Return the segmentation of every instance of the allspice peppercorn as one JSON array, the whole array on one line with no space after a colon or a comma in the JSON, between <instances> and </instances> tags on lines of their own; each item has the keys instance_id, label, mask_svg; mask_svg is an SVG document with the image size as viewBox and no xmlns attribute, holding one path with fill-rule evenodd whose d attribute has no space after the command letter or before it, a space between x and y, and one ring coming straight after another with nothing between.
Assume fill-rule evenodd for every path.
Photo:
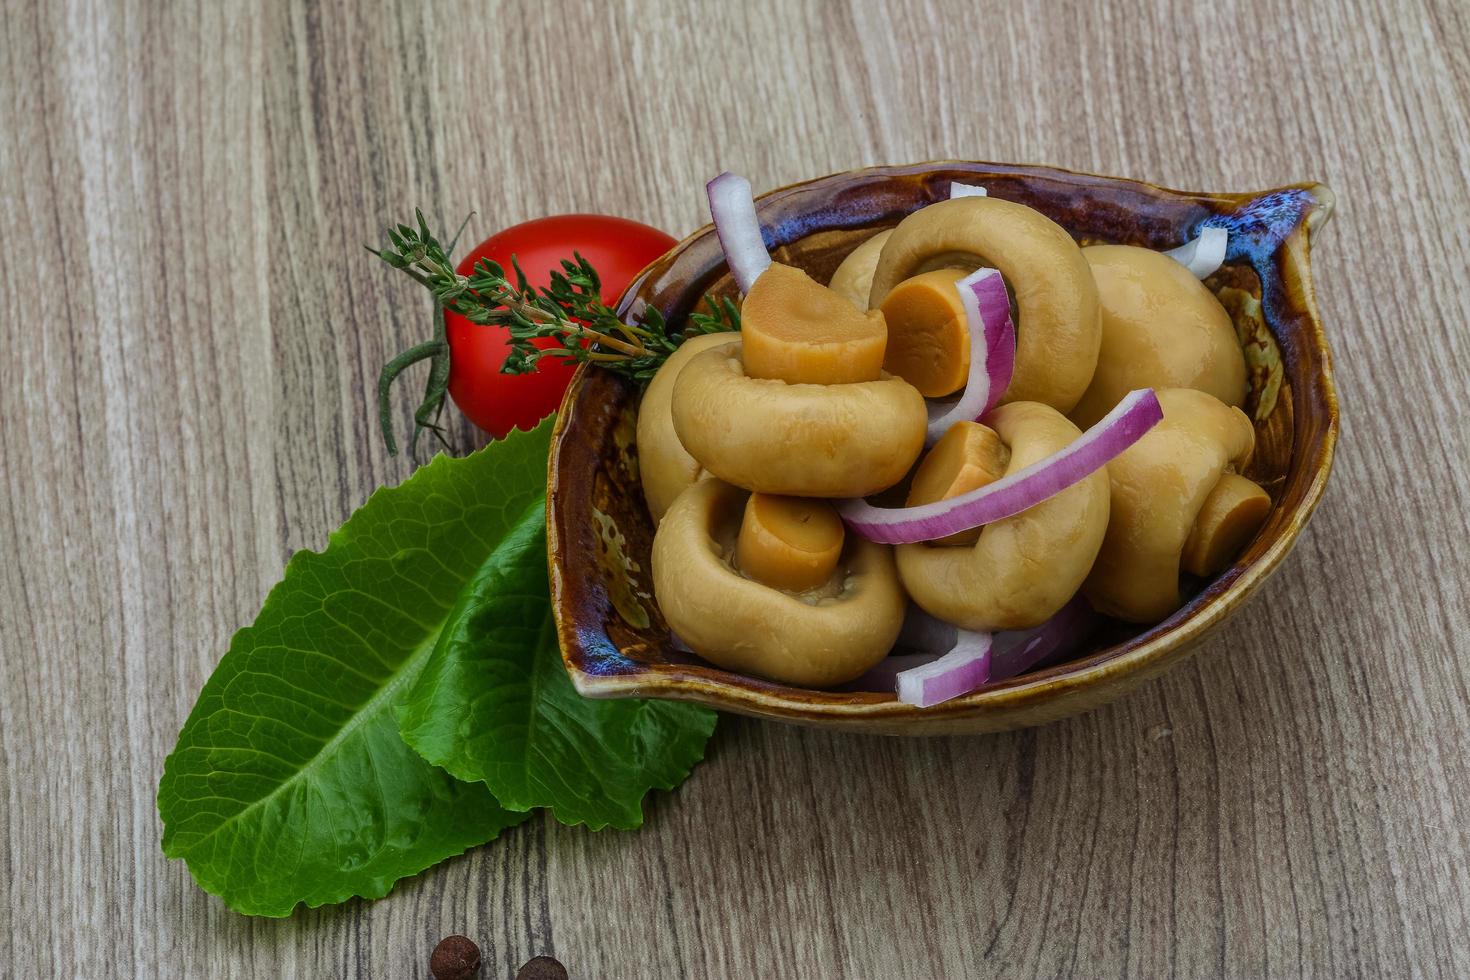
<instances>
[{"instance_id":1,"label":"allspice peppercorn","mask_svg":"<svg viewBox=\"0 0 1470 980\"><path fill-rule=\"evenodd\" d=\"M443 939L432 952L430 963L430 969L436 980L469 980L481 967L481 954L479 948L473 941L462 935L452 935Z\"/></svg>"},{"instance_id":2,"label":"allspice peppercorn","mask_svg":"<svg viewBox=\"0 0 1470 980\"><path fill-rule=\"evenodd\" d=\"M548 956L536 956L521 967L517 973L515 980L568 980L568 970L557 960Z\"/></svg>"}]
</instances>

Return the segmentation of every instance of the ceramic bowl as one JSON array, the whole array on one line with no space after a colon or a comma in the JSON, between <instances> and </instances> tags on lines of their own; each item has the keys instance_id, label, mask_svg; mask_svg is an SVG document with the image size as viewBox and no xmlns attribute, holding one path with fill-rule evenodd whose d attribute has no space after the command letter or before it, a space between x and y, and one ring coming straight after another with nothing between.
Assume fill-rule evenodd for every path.
<instances>
[{"instance_id":1,"label":"ceramic bowl","mask_svg":"<svg viewBox=\"0 0 1470 980\"><path fill-rule=\"evenodd\" d=\"M561 407L551 456L548 516L553 606L564 660L577 689L588 697L650 697L686 700L744 714L816 726L908 735L986 732L1048 722L1107 702L1177 663L1245 602L1286 557L1321 497L1328 479L1339 423L1331 360L1314 299L1309 260L1310 239L1332 212L1333 195L1321 184L1299 184L1260 193L1186 193L1138 182L1040 167L964 162L940 162L840 173L772 191L758 198L758 209L773 256L825 282L842 258L863 239L925 205L947 198L951 181L984 185L991 195L1036 207L1085 243L1107 242L1168 249L1193 237L1202 224L1222 225L1231 231L1227 264L1207 281L1231 314L1247 356L1253 386L1246 409L1256 422L1258 444L1249 475L1268 490L1275 504L1265 526L1233 566L1212 581L1197 584L1189 602L1157 626L1142 628L1113 624L1100 630L1073 660L988 686L964 697L925 710L898 703L892 694L799 689L723 670L677 648L652 596L649 553L654 530L640 489L634 432L639 391L612 373L583 369L575 378ZM642 272L621 300L620 311L637 314L651 305L676 324L707 294L734 295L713 227L706 225Z\"/></svg>"}]
</instances>

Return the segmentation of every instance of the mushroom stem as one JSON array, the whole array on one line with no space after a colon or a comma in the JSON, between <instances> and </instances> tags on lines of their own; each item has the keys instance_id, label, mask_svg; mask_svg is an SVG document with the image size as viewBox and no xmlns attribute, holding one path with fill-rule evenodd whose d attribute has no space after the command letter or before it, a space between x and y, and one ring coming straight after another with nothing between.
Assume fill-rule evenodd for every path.
<instances>
[{"instance_id":1,"label":"mushroom stem","mask_svg":"<svg viewBox=\"0 0 1470 980\"><path fill-rule=\"evenodd\" d=\"M955 284L968 275L964 270L939 269L917 275L901 282L882 300L881 307L888 329L888 344L883 367L916 387L927 398L939 398L953 394L965 385L970 366L970 338L966 312Z\"/></svg>"},{"instance_id":2,"label":"mushroom stem","mask_svg":"<svg viewBox=\"0 0 1470 980\"><path fill-rule=\"evenodd\" d=\"M801 270L775 262L757 279L742 304L743 361L748 377L783 381L789 384L846 384L874 381L881 377L888 335L882 313L863 311L834 291L815 282Z\"/></svg>"},{"instance_id":3,"label":"mushroom stem","mask_svg":"<svg viewBox=\"0 0 1470 980\"><path fill-rule=\"evenodd\" d=\"M844 541L844 527L834 508L826 501L752 493L746 503L735 551L735 564L750 578L773 588L794 592L803 592L820 586L827 582L837 567Z\"/></svg>"},{"instance_id":4,"label":"mushroom stem","mask_svg":"<svg viewBox=\"0 0 1470 980\"><path fill-rule=\"evenodd\" d=\"M1222 475L1207 497L1186 541L1181 556L1181 564L1185 571L1197 576L1212 577L1229 565L1264 523L1271 506L1270 496L1253 481L1233 473Z\"/></svg>"},{"instance_id":5,"label":"mushroom stem","mask_svg":"<svg viewBox=\"0 0 1470 980\"><path fill-rule=\"evenodd\" d=\"M906 502L909 507L945 500L983 487L999 479L1004 475L1010 459L1010 451L993 429L975 422L960 422L952 426L922 460L914 475ZM931 542L936 545L972 545L979 538L982 528L977 527Z\"/></svg>"}]
</instances>

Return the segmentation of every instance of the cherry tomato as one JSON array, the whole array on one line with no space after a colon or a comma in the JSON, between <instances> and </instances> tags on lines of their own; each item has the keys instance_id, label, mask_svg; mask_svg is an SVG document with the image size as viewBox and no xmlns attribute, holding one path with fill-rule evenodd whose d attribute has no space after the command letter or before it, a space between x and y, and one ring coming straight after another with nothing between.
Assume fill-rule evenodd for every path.
<instances>
[{"instance_id":1,"label":"cherry tomato","mask_svg":"<svg viewBox=\"0 0 1470 980\"><path fill-rule=\"evenodd\" d=\"M675 239L654 228L628 219L590 214L572 214L536 219L504 229L482 242L458 263L457 273L468 276L479 259L488 258L502 265L509 276L513 254L533 286L547 286L551 270L560 270L560 262L579 252L599 273L604 303L614 304L638 272L677 243ZM504 329L477 325L460 315L446 312L446 331L451 361L448 388L455 405L476 425L498 439L515 427L529 429L558 408L575 366L550 357L540 361L534 374L506 375L499 371L510 347ZM537 344L543 347L554 346L556 342L548 337Z\"/></svg>"}]
</instances>

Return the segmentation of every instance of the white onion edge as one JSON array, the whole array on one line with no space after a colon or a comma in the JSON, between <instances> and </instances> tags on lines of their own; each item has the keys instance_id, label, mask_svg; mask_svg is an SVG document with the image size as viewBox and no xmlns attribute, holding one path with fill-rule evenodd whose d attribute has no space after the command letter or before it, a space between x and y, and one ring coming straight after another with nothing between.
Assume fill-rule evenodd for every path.
<instances>
[{"instance_id":1,"label":"white onion edge","mask_svg":"<svg viewBox=\"0 0 1470 980\"><path fill-rule=\"evenodd\" d=\"M727 171L709 181L706 188L713 223L728 265L740 292L746 294L757 278L772 262L762 236L750 182L745 178Z\"/></svg>"},{"instance_id":2,"label":"white onion edge","mask_svg":"<svg viewBox=\"0 0 1470 980\"><path fill-rule=\"evenodd\" d=\"M953 647L940 658L924 665L900 672L896 680L897 699L903 703L925 708L968 694L982 686L988 681L988 663L992 646L992 634L957 630L957 638ZM946 691L930 692L930 684L946 680L959 672L977 670L980 676L972 683Z\"/></svg>"},{"instance_id":3,"label":"white onion edge","mask_svg":"<svg viewBox=\"0 0 1470 980\"><path fill-rule=\"evenodd\" d=\"M1225 260L1228 246L1228 231L1223 228L1210 226L1201 228L1197 236L1179 247L1161 253L1183 265L1197 278L1203 280L1218 270Z\"/></svg>"}]
</instances>

